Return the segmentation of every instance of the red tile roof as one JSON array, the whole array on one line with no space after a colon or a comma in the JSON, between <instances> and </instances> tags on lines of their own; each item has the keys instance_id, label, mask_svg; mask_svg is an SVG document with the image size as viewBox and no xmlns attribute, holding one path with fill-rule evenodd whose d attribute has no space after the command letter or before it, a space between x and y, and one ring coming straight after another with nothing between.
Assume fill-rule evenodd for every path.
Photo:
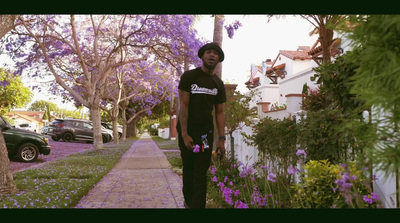
<instances>
[{"instance_id":1,"label":"red tile roof","mask_svg":"<svg viewBox=\"0 0 400 223\"><path fill-rule=\"evenodd\" d=\"M311 56L307 53L310 51L296 51L284 50L280 50L280 54L285 56L293 60L300 59L298 60L302 60L311 59Z\"/></svg>"},{"instance_id":2,"label":"red tile roof","mask_svg":"<svg viewBox=\"0 0 400 223\"><path fill-rule=\"evenodd\" d=\"M269 76L267 75L273 73L273 72L278 70L283 69L285 68L285 64L286 63L282 64L272 67L268 69L267 68L266 75Z\"/></svg>"}]
</instances>

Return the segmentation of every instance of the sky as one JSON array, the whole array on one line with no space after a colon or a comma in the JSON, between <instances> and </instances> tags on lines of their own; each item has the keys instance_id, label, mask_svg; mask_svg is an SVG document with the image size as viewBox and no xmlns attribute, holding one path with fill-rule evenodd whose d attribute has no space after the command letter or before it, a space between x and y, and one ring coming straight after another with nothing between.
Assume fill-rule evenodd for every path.
<instances>
[{"instance_id":1,"label":"sky","mask_svg":"<svg viewBox=\"0 0 400 223\"><path fill-rule=\"evenodd\" d=\"M237 89L243 93L248 91L244 83L249 80L251 64L260 65L262 61L269 59L274 60L278 54L280 50L297 50L298 46L312 46L309 34L312 30L312 25L307 21L298 17L295 18L290 15L286 15L285 18L273 18L268 22L267 15L257 15L225 15L225 20L224 25L231 25L236 19L242 23L242 27L236 30L232 39L229 38L225 29L224 32L222 47L225 55L225 59L222 63L222 79L225 83L234 84L238 84ZM209 15L201 15L199 21L197 21L194 27L197 29L199 36L211 42L213 37L214 18Z\"/></svg>"}]
</instances>

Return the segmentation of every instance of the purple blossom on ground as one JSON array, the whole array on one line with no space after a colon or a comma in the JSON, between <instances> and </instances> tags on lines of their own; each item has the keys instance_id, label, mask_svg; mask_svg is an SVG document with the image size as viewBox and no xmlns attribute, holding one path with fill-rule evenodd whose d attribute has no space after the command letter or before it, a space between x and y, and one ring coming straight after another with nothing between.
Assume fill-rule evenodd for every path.
<instances>
[{"instance_id":1,"label":"purple blossom on ground","mask_svg":"<svg viewBox=\"0 0 400 223\"><path fill-rule=\"evenodd\" d=\"M216 176L214 176L213 178L212 176L212 181L215 182L217 182L218 181Z\"/></svg>"}]
</instances>

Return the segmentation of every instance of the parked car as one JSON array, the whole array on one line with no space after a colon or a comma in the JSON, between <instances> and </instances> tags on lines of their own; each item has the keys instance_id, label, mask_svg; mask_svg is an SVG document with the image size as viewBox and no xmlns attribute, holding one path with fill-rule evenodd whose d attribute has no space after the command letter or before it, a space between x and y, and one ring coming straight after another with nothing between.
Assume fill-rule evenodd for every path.
<instances>
[{"instance_id":1,"label":"parked car","mask_svg":"<svg viewBox=\"0 0 400 223\"><path fill-rule=\"evenodd\" d=\"M21 125L20 123L19 128L22 129L30 131L36 132L36 128L34 128L31 124L25 123L22 124Z\"/></svg>"},{"instance_id":2,"label":"parked car","mask_svg":"<svg viewBox=\"0 0 400 223\"><path fill-rule=\"evenodd\" d=\"M57 141L61 139L65 142L76 141L80 141L93 142L93 126L91 122L87 120L77 119L56 119L51 123L49 125L47 134L54 140ZM102 135L104 144L113 140L113 134L104 129L102 129Z\"/></svg>"},{"instance_id":3,"label":"parked car","mask_svg":"<svg viewBox=\"0 0 400 223\"><path fill-rule=\"evenodd\" d=\"M48 130L48 126L44 126L41 131L41 134L47 135Z\"/></svg>"},{"instance_id":4,"label":"parked car","mask_svg":"<svg viewBox=\"0 0 400 223\"><path fill-rule=\"evenodd\" d=\"M17 157L19 161L24 162L33 162L37 160L39 154L48 155L50 154L51 149L48 143L48 139L40 134L34 132L16 128L11 125L4 117L0 116L0 127L3 134L7 149L9 157Z\"/></svg>"},{"instance_id":5,"label":"parked car","mask_svg":"<svg viewBox=\"0 0 400 223\"><path fill-rule=\"evenodd\" d=\"M107 129L111 130L112 132L113 130L113 125L109 123L103 122L101 122L101 125ZM120 139L122 135L122 126L118 125L117 128L118 134L118 138Z\"/></svg>"}]
</instances>

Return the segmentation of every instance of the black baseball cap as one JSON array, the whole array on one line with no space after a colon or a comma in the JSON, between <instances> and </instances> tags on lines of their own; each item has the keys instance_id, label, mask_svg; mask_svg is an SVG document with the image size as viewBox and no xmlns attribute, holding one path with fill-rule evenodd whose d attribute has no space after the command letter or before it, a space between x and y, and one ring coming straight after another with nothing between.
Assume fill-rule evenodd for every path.
<instances>
[{"instance_id":1,"label":"black baseball cap","mask_svg":"<svg viewBox=\"0 0 400 223\"><path fill-rule=\"evenodd\" d=\"M201 58L206 50L213 49L217 51L219 55L219 62L222 62L224 59L224 53L218 43L214 42L210 42L212 43L208 43L201 47L198 52L198 57Z\"/></svg>"}]
</instances>

